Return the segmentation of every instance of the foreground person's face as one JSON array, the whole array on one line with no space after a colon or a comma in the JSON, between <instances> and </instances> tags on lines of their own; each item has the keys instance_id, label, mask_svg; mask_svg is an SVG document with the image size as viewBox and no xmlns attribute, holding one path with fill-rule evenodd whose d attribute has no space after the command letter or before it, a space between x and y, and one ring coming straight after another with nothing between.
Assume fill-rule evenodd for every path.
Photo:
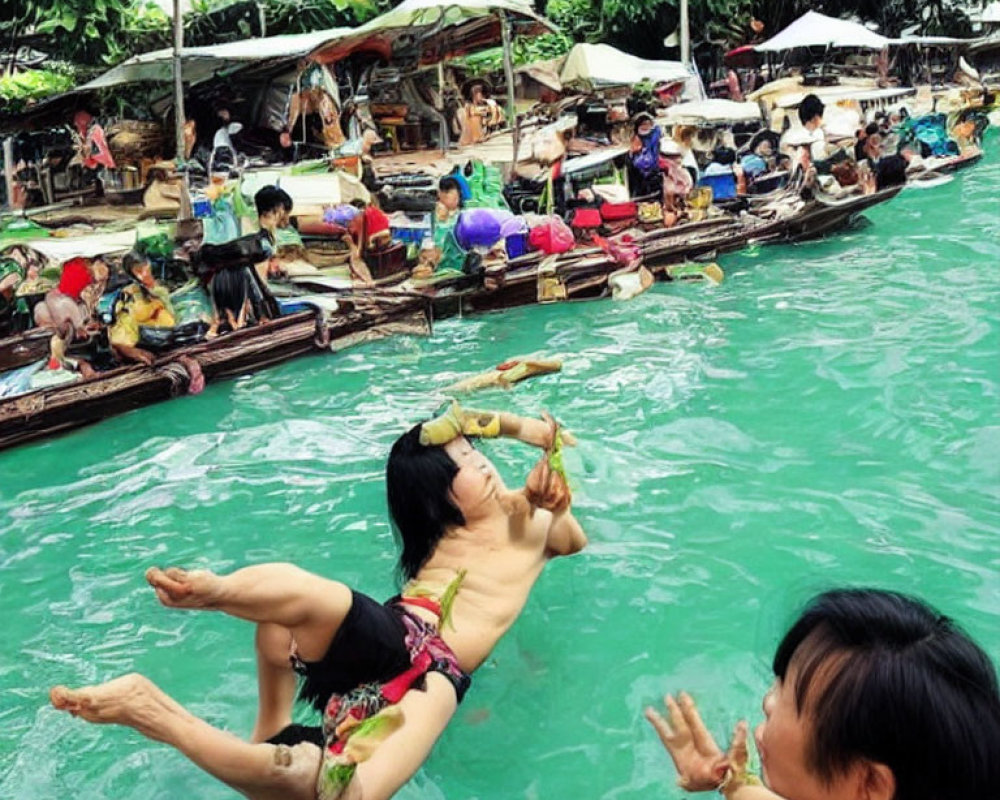
<instances>
[{"instance_id":1,"label":"foreground person's face","mask_svg":"<svg viewBox=\"0 0 1000 800\"><path fill-rule=\"evenodd\" d=\"M787 672L784 680L776 679L763 701L765 721L755 729L755 738L761 762L763 780L770 789L788 800L860 800L856 791L858 782L853 770L847 775L837 776L831 784L826 784L811 770L807 757L807 748L811 733L811 722L806 714L801 714L796 706L795 695L796 672L793 665ZM810 691L816 691L817 679Z\"/></svg>"}]
</instances>

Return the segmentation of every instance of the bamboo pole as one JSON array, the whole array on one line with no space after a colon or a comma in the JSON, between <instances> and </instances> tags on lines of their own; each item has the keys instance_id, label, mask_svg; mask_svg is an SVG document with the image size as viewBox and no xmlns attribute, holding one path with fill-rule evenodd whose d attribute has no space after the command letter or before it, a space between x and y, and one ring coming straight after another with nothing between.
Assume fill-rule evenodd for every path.
<instances>
[{"instance_id":1,"label":"bamboo pole","mask_svg":"<svg viewBox=\"0 0 1000 800\"><path fill-rule=\"evenodd\" d=\"M679 24L680 30L680 58L685 67L689 66L691 58L690 47L689 15L688 12L688 0L680 0L680 20Z\"/></svg>"},{"instance_id":2,"label":"bamboo pole","mask_svg":"<svg viewBox=\"0 0 1000 800\"><path fill-rule=\"evenodd\" d=\"M5 205L9 208L13 208L14 176L13 153L13 136L7 136L3 142L3 155L4 177L6 189L6 201Z\"/></svg>"},{"instance_id":3,"label":"bamboo pole","mask_svg":"<svg viewBox=\"0 0 1000 800\"><path fill-rule=\"evenodd\" d=\"M184 130L185 118L182 67L181 59L183 47L183 23L180 0L173 0L173 63L174 85L175 127L176 158L178 164L182 163L185 159Z\"/></svg>"},{"instance_id":4,"label":"bamboo pole","mask_svg":"<svg viewBox=\"0 0 1000 800\"><path fill-rule=\"evenodd\" d=\"M501 30L503 47L503 63L507 89L508 118L513 132L513 156L512 163L516 169L519 137L515 99L514 73L512 59L512 39L509 19L504 11L500 11Z\"/></svg>"}]
</instances>

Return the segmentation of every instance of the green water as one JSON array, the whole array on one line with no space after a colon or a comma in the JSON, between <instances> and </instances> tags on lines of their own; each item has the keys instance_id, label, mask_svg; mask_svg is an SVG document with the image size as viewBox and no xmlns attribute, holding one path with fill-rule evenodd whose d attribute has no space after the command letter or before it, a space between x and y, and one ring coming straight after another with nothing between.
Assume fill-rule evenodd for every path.
<instances>
[{"instance_id":1,"label":"green water","mask_svg":"<svg viewBox=\"0 0 1000 800\"><path fill-rule=\"evenodd\" d=\"M174 753L127 730L91 727L47 708L46 689L54 683L83 684L135 670L145 673L196 713L243 736L252 728L256 689L250 625L219 616L166 611L158 606L141 576L149 564L207 565L220 571L269 560L290 560L380 597L391 594L394 550L384 508L382 470L393 437L439 404L434 387L532 350L565 358L565 372L478 397L476 403L532 413L550 408L578 433L581 445L566 458L574 479L576 512L593 541L587 552L549 565L519 621L475 678L472 690L424 768L398 796L402 799L680 798L672 770L640 711L667 690L690 689L720 738L742 714L756 721L774 644L799 604L815 591L841 584L871 584L918 593L961 620L996 660L1000 655L1000 162L995 134L985 163L946 186L905 194L868 214L870 223L821 242L763 249L725 258L723 286L660 286L636 300L539 307L440 323L431 339L397 339L366 345L341 355L312 357L0 455L0 594L4 629L0 661L0 798L225 798L235 796ZM534 454L516 443L488 443L486 447L510 482L526 475Z\"/></svg>"}]
</instances>

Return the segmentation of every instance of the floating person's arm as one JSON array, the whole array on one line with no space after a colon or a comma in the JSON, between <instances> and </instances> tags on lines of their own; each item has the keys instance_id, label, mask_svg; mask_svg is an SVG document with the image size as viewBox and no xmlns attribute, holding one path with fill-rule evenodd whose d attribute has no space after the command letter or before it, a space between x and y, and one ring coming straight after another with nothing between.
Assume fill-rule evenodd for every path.
<instances>
[{"instance_id":1,"label":"floating person's arm","mask_svg":"<svg viewBox=\"0 0 1000 800\"><path fill-rule=\"evenodd\" d=\"M588 542L587 536L568 507L563 510L552 514L550 521L546 544L546 551L551 556L565 556L575 554L584 548Z\"/></svg>"},{"instance_id":2,"label":"floating person's arm","mask_svg":"<svg viewBox=\"0 0 1000 800\"><path fill-rule=\"evenodd\" d=\"M500 435L514 438L527 444L546 449L552 445L553 437L553 422L547 414L541 419L525 417L505 412L500 412ZM563 443L571 445L577 444L575 438L565 430L559 430Z\"/></svg>"}]
</instances>

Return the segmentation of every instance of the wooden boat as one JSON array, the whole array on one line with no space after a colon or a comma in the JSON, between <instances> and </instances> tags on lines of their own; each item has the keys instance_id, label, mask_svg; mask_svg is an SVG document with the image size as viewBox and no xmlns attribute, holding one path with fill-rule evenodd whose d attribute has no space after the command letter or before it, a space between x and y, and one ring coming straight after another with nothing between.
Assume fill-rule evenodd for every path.
<instances>
[{"instance_id":1,"label":"wooden boat","mask_svg":"<svg viewBox=\"0 0 1000 800\"><path fill-rule=\"evenodd\" d=\"M375 337L402 330L409 332L430 332L430 318L427 298L417 296L366 296L338 298L339 312L331 317L307 311L290 315L205 342L163 353L152 366L133 364L101 373L96 377L0 400L0 449L81 426L190 391L192 383L203 378L206 383L261 369L307 353L340 348ZM21 344L25 347L37 347L36 331ZM46 351L49 336L44 336Z\"/></svg>"},{"instance_id":2,"label":"wooden boat","mask_svg":"<svg viewBox=\"0 0 1000 800\"><path fill-rule=\"evenodd\" d=\"M430 299L435 318L500 310L533 304L610 297L609 276L624 267L622 263L599 248L578 246L567 253L548 257L536 251L473 275L459 273L437 277L424 281L403 281L392 288L380 287L371 291L376 293L393 292L406 296L422 296ZM819 237L850 224L864 210L895 197L902 187L894 187L869 195L852 195L838 200L818 195L787 216L754 214L739 216L727 214L669 228L630 231L643 263L660 279L669 279L668 268L682 262L739 250L751 244L802 241ZM346 290L336 281L317 276L297 278L298 291L336 293ZM766 198L771 204L782 197L782 191ZM366 290L350 289L356 293Z\"/></svg>"}]
</instances>

